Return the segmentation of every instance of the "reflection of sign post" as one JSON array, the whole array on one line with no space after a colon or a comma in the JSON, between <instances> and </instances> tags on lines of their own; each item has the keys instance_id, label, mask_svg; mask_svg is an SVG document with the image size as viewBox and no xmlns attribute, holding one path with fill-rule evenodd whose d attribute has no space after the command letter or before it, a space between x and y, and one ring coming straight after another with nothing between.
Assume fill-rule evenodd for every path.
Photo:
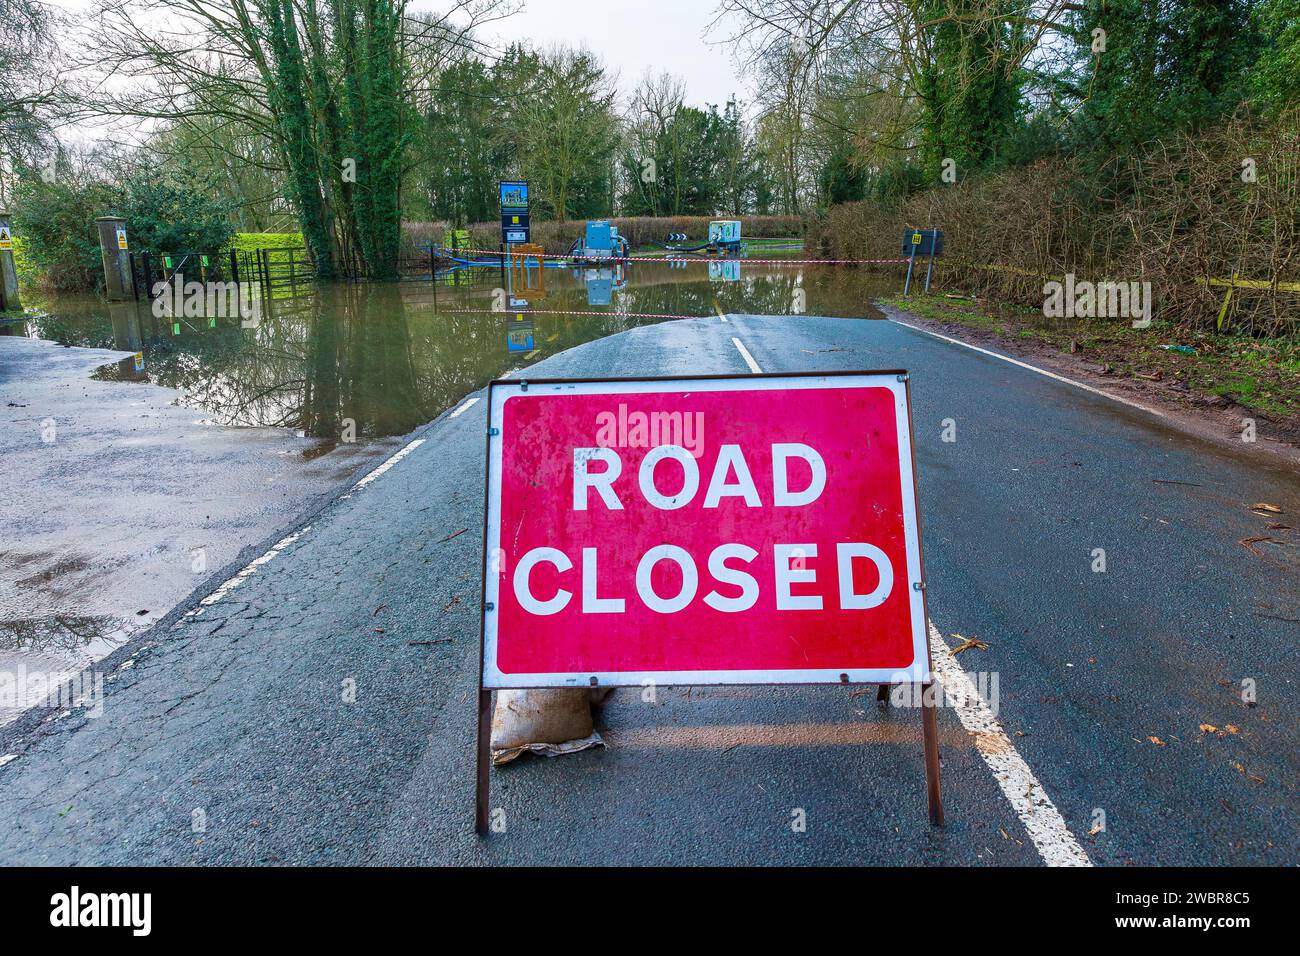
<instances>
[{"instance_id":1,"label":"reflection of sign post","mask_svg":"<svg viewBox=\"0 0 1300 956\"><path fill-rule=\"evenodd\" d=\"M512 313L507 318L506 322L507 328L506 333L507 353L531 352L535 349L534 333L535 327L530 315L526 313Z\"/></svg>"},{"instance_id":2,"label":"reflection of sign post","mask_svg":"<svg viewBox=\"0 0 1300 956\"><path fill-rule=\"evenodd\" d=\"M495 382L490 386L477 824L486 831L490 694L493 689L670 685L923 684L922 724L931 822L942 823L935 721L907 374L890 372L596 381L540 380Z\"/></svg>"},{"instance_id":3,"label":"reflection of sign post","mask_svg":"<svg viewBox=\"0 0 1300 956\"><path fill-rule=\"evenodd\" d=\"M508 245L530 242L530 225L528 184L524 182L500 182L499 187L500 207L503 244Z\"/></svg>"}]
</instances>

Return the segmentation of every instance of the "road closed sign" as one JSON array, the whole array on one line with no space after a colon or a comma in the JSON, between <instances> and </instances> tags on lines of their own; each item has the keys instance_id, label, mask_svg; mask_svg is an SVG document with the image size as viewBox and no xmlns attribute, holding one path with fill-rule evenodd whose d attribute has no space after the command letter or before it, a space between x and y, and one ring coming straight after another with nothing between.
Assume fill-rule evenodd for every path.
<instances>
[{"instance_id":1,"label":"road closed sign","mask_svg":"<svg viewBox=\"0 0 1300 956\"><path fill-rule=\"evenodd\" d=\"M496 382L489 391L482 688L700 684L927 683L930 677L907 375L891 372L638 380Z\"/></svg>"}]
</instances>

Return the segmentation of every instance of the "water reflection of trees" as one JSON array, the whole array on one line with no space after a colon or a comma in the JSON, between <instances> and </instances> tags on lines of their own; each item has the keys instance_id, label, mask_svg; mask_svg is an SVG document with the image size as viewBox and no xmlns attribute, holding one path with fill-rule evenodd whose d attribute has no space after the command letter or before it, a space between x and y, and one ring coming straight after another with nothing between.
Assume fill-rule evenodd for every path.
<instances>
[{"instance_id":1,"label":"water reflection of trees","mask_svg":"<svg viewBox=\"0 0 1300 956\"><path fill-rule=\"evenodd\" d=\"M683 268L637 264L609 307L589 306L583 275L560 269L547 272L548 295L529 311L535 350L526 356L508 353L506 338L511 315L490 311L497 274L480 274L473 285L432 287L429 283L343 284L298 288L305 294L262 301L258 324L246 329L238 318L157 318L145 303L78 307L34 321L35 334L65 343L145 352L144 372L135 372L132 359L103 376L148 381L185 390L181 401L228 425L295 427L311 438L338 441L353 423L357 440L406 433L521 362L536 360L594 339L663 320L646 315L713 316L716 303L724 312L777 315L795 314L796 290L802 290L806 314L871 316L871 297L898 292L896 277L856 270L742 267L738 281L708 281L704 263Z\"/></svg>"}]
</instances>

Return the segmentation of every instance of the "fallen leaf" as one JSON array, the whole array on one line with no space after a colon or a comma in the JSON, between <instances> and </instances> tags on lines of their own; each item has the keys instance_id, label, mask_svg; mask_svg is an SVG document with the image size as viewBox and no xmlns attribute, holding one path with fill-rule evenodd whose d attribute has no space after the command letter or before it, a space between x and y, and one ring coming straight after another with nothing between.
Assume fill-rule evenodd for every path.
<instances>
[{"instance_id":1,"label":"fallen leaf","mask_svg":"<svg viewBox=\"0 0 1300 956\"><path fill-rule=\"evenodd\" d=\"M1167 746L1166 742L1157 736L1153 735L1149 735L1147 739L1152 743L1159 747Z\"/></svg>"},{"instance_id":2,"label":"fallen leaf","mask_svg":"<svg viewBox=\"0 0 1300 956\"><path fill-rule=\"evenodd\" d=\"M1271 523L1266 527L1270 530L1286 531L1293 530L1293 527L1280 523Z\"/></svg>"},{"instance_id":3,"label":"fallen leaf","mask_svg":"<svg viewBox=\"0 0 1300 956\"><path fill-rule=\"evenodd\" d=\"M976 638L964 638L958 634L951 635L963 642L953 649L952 653L955 655L972 648L980 650L988 650L990 645Z\"/></svg>"},{"instance_id":4,"label":"fallen leaf","mask_svg":"<svg viewBox=\"0 0 1300 956\"><path fill-rule=\"evenodd\" d=\"M1214 725L1207 723L1200 723L1199 728L1203 733L1212 734L1217 732L1218 728Z\"/></svg>"},{"instance_id":5,"label":"fallen leaf","mask_svg":"<svg viewBox=\"0 0 1300 956\"><path fill-rule=\"evenodd\" d=\"M1262 542L1282 543L1276 541L1272 537L1265 535L1245 537L1237 542L1253 554L1259 557L1264 557L1264 554L1258 549L1254 547L1254 544Z\"/></svg>"},{"instance_id":6,"label":"fallen leaf","mask_svg":"<svg viewBox=\"0 0 1300 956\"><path fill-rule=\"evenodd\" d=\"M444 606L443 611L446 612L459 603L461 599L461 595L456 595Z\"/></svg>"},{"instance_id":7,"label":"fallen leaf","mask_svg":"<svg viewBox=\"0 0 1300 956\"><path fill-rule=\"evenodd\" d=\"M1239 729L1236 725L1230 724L1226 724L1224 729L1228 734L1235 735L1239 734Z\"/></svg>"},{"instance_id":8,"label":"fallen leaf","mask_svg":"<svg viewBox=\"0 0 1300 956\"><path fill-rule=\"evenodd\" d=\"M1265 512L1273 514L1279 514L1283 513L1283 509L1276 505L1271 503L1261 502L1253 505L1252 510Z\"/></svg>"},{"instance_id":9,"label":"fallen leaf","mask_svg":"<svg viewBox=\"0 0 1300 956\"><path fill-rule=\"evenodd\" d=\"M1096 836L1098 833L1103 832L1103 825L1099 822L1094 823L1090 830L1088 834L1090 836Z\"/></svg>"}]
</instances>

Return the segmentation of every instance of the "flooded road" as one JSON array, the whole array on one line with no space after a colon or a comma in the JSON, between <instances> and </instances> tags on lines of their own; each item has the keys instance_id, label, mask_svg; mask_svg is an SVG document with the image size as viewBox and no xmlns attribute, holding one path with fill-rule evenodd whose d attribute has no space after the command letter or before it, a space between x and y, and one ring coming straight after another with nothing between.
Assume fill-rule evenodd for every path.
<instances>
[{"instance_id":1,"label":"flooded road","mask_svg":"<svg viewBox=\"0 0 1300 956\"><path fill-rule=\"evenodd\" d=\"M497 269L476 269L445 276L435 285L426 280L384 285L298 285L259 302L257 325L248 328L238 317L156 317L146 302L108 304L92 297L33 299L45 316L0 329L0 334L26 335L67 345L142 353L96 373L101 380L145 382L179 390L181 403L223 425L290 427L317 441L310 453L319 454L352 437L359 441L404 434L504 372L589 341L633 327L678 318L734 313L882 318L870 300L898 292L899 282L893 275L820 267L701 263L634 263L625 268L545 269L545 294L511 310Z\"/></svg>"}]
</instances>

